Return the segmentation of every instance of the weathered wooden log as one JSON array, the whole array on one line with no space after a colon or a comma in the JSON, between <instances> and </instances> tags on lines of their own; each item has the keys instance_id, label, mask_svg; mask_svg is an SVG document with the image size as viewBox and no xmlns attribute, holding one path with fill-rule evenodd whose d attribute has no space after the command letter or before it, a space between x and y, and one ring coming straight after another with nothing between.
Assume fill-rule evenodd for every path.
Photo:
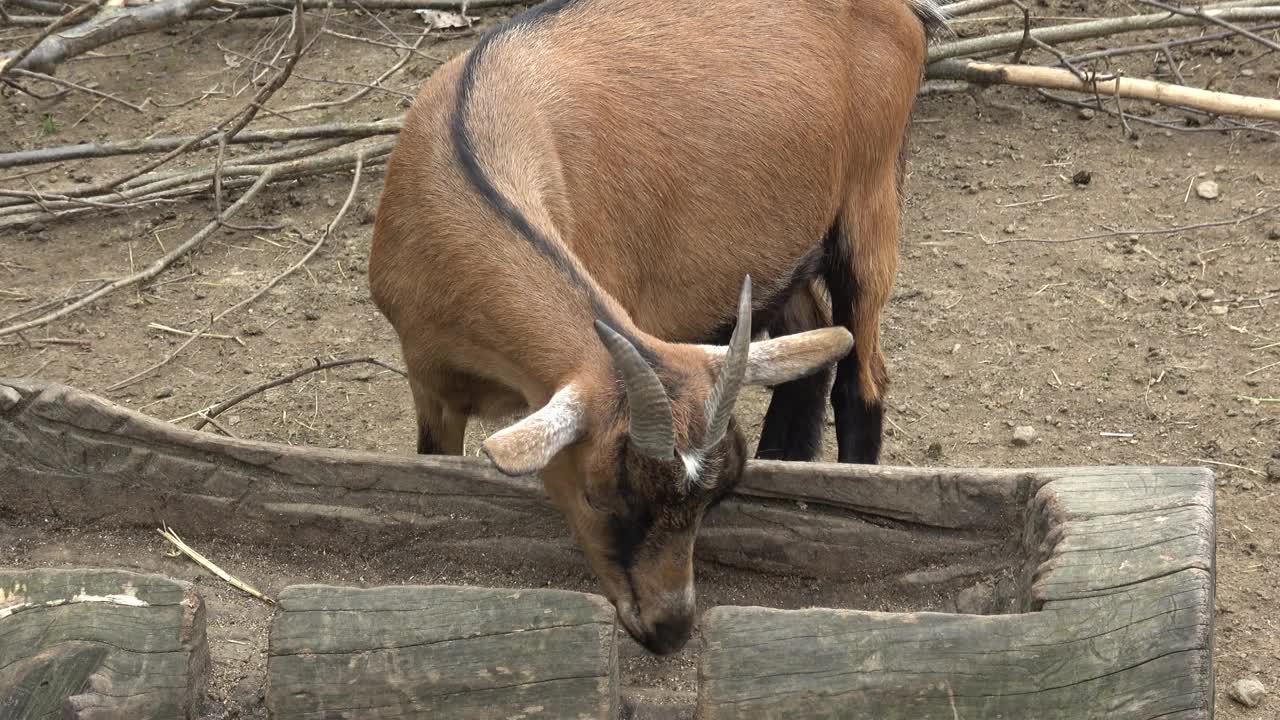
<instances>
[{"instance_id":1,"label":"weathered wooden log","mask_svg":"<svg viewBox=\"0 0 1280 720\"><path fill-rule=\"evenodd\" d=\"M160 576L121 571L84 569L49 569L22 571L0 569L0 718L7 720L108 720L116 718L147 720L198 718L209 668L204 604L188 584Z\"/></svg>"},{"instance_id":2,"label":"weathered wooden log","mask_svg":"<svg viewBox=\"0 0 1280 720\"><path fill-rule=\"evenodd\" d=\"M703 616L698 719L875 717L884 719L1025 718L1056 720L1173 718L1203 720L1213 717L1214 477L1201 468L1137 468L1117 467L1038 471L1025 517L1023 613L992 616L718 607Z\"/></svg>"},{"instance_id":3,"label":"weathered wooden log","mask_svg":"<svg viewBox=\"0 0 1280 720\"><path fill-rule=\"evenodd\" d=\"M327 720L331 718L479 718L614 718L618 707L616 627L614 610L607 600L595 595L553 590L507 590L452 586L357 588L298 585L283 590L271 629L266 704L275 720Z\"/></svg>"},{"instance_id":4,"label":"weathered wooden log","mask_svg":"<svg viewBox=\"0 0 1280 720\"><path fill-rule=\"evenodd\" d=\"M585 565L561 517L548 502L538 480L507 478L479 458L399 456L251 442L187 430L140 414L70 387L36 381L0 379L0 512L70 524L81 528L174 525L189 539L220 536L249 541L285 540L340 551L417 538L429 545L432 558L466 563L482 553L495 566L524 567L531 555L550 572L578 572ZM905 602L927 602L916 572L929 567L957 588L979 576L1007 569L1018 546L1022 512L1033 475L1023 471L913 469L760 462L750 464L739 493L708 517L696 548L699 559L754 571L859 581L865 588L898 587Z\"/></svg>"}]
</instances>

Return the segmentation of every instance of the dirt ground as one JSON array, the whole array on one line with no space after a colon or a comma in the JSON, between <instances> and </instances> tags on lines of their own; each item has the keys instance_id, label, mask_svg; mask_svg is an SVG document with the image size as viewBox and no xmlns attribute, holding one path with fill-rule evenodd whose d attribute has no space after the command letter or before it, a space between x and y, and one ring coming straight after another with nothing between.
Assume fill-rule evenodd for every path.
<instances>
[{"instance_id":1,"label":"dirt ground","mask_svg":"<svg viewBox=\"0 0 1280 720\"><path fill-rule=\"evenodd\" d=\"M892 377L884 464L1011 467L1098 464L1204 464L1218 475L1217 712L1222 719L1280 717L1280 697L1248 710L1225 695L1232 681L1251 676L1280 693L1280 566L1280 402L1280 211L1244 223L1149 234L1142 231L1236 219L1280 204L1280 136L1272 133L1204 131L1181 112L1125 103L1126 113L1176 123L1178 131L1145 125L1046 101L1027 89L989 89L977 95L936 95L920 100L911 147L898 283L883 326ZM143 381L115 393L105 389L172 353L184 339L149 323L193 332L299 259L343 202L351 176L303 180L266 191L240 221L284 229L219 231L201 250L142 289L122 292L27 336L77 339L82 346L0 340L0 376L32 376L70 384L168 421L319 359L366 354L400 364L395 336L369 300L365 275L368 242L382 175L369 172L346 222L304 269L211 331L239 339L200 339ZM0 150L195 132L245 103L253 55L270 51L288 29L286 19L227 23L190 37L202 24L126 40L61 68L60 75L148 106L142 113L80 93L45 102L7 91L0 106ZM150 533L45 529L16 518L0 518L0 565L108 565L157 571L199 581L210 602L210 635L215 663L208 718L260 717L267 610L181 560L167 557L162 539ZM0 317L151 262L210 219L213 198L0 230ZM411 400L401 377L359 365L312 376L259 397L224 415L226 428L242 438L409 454L414 444ZM248 547L212 540L199 548L232 572L270 592L294 582L507 584L525 579L449 572L374 553L335 560L298 547ZM333 81L369 82L395 61L396 51L327 35L317 40L270 108L343 98L356 89ZM1241 41L1174 50L1181 73L1191 85L1280 97L1280 56ZM0 171L0 188L46 190L111 176L139 163L135 157L68 164L19 179L24 169ZM333 13L326 16L329 29L376 39L415 38L424 26L412 13ZM288 114L297 124L388 118L403 112L402 95L377 91L350 105ZM625 671L677 676L663 691L688 693L692 657L656 661L628 643ZM438 64L424 54L384 85L409 94ZM474 34L428 38L422 51L441 60L466 49ZM1168 69L1143 53L1117 62L1129 74L1167 80ZM757 432L766 397L755 392L738 406L745 427ZM1087 4L1051 1L1033 6L1041 16L1076 16ZM548 585L591 591L586 569L577 577L542 579ZM1089 3L1089 14L1130 14L1132 5L1111 1ZM19 47L30 33L0 29L0 48ZM759 593L725 589L703 598L728 603ZM1011 442L1014 426L1033 427L1036 439L1026 447ZM178 167L210 163L214 151L200 151L174 163ZM1194 187L1206 179L1218 183L1218 198L1202 199ZM469 450L492 428L472 427Z\"/></svg>"}]
</instances>

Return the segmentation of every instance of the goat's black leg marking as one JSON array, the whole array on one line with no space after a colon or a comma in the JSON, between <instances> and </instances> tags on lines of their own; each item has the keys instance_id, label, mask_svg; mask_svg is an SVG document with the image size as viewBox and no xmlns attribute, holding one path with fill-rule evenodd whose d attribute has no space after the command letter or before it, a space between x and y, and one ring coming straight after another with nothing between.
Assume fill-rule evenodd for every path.
<instances>
[{"instance_id":1,"label":"goat's black leg marking","mask_svg":"<svg viewBox=\"0 0 1280 720\"><path fill-rule=\"evenodd\" d=\"M815 374L776 386L766 413L756 455L757 459L779 460L805 462L817 459L821 449L827 389L831 379L831 370L827 368Z\"/></svg>"},{"instance_id":2,"label":"goat's black leg marking","mask_svg":"<svg viewBox=\"0 0 1280 720\"><path fill-rule=\"evenodd\" d=\"M862 363L873 358L864 359L859 354L866 351L855 344L851 352L838 363L830 397L834 414L838 448L838 461L842 463L877 464L881 448L884 416L882 403L867 400L859 380L859 369ZM827 238L828 260L825 277L831 297L833 325L846 327L857 336L853 321L860 301L858 282L848 257L846 240L838 224L830 230Z\"/></svg>"},{"instance_id":3,"label":"goat's black leg marking","mask_svg":"<svg viewBox=\"0 0 1280 720\"><path fill-rule=\"evenodd\" d=\"M421 455L438 455L443 454L443 448L434 438L429 428L424 423L419 423L418 432L417 453Z\"/></svg>"}]
</instances>

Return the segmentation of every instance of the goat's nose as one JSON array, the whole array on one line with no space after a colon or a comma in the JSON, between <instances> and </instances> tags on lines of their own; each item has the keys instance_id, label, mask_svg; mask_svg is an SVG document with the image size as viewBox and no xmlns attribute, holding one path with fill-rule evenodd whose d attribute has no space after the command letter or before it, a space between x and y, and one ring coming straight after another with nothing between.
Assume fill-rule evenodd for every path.
<instances>
[{"instance_id":1,"label":"goat's nose","mask_svg":"<svg viewBox=\"0 0 1280 720\"><path fill-rule=\"evenodd\" d=\"M666 655L678 652L685 646L690 637L694 619L694 612L688 612L667 616L653 623L652 628L641 640L642 644L651 652L657 655Z\"/></svg>"}]
</instances>

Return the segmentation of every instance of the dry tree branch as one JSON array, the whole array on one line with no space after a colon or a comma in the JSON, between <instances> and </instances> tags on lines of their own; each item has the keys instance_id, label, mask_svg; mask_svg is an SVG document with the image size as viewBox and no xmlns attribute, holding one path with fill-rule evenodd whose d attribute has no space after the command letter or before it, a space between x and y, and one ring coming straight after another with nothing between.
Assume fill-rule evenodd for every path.
<instances>
[{"instance_id":1,"label":"dry tree branch","mask_svg":"<svg viewBox=\"0 0 1280 720\"><path fill-rule=\"evenodd\" d=\"M141 105L135 104L111 94L46 74L27 70L20 68L15 68L12 72L19 76L50 83L90 94L106 100L110 100L137 112L144 113L146 109Z\"/></svg>"},{"instance_id":2,"label":"dry tree branch","mask_svg":"<svg viewBox=\"0 0 1280 720\"><path fill-rule=\"evenodd\" d=\"M292 37L296 51L290 58L281 72L276 75L271 82L260 90L249 104L221 122L198 135L192 136L186 141L157 159L149 162L125 175L103 182L75 188L64 193L67 197L81 197L108 191L148 173L184 153L197 144L221 132L224 138L231 139L253 120L267 99L284 84L300 56L303 45L302 0L296 0ZM197 0L206 3L211 0Z\"/></svg>"},{"instance_id":3,"label":"dry tree branch","mask_svg":"<svg viewBox=\"0 0 1280 720\"><path fill-rule=\"evenodd\" d=\"M1161 82L1121 77L1090 77L1088 82L1083 82L1070 71L1042 66L1012 65L970 60L945 60L929 65L929 78L962 80L982 85L1001 84L1076 91L1151 101L1171 105L1181 105L1214 113L1280 121L1280 100L1203 90Z\"/></svg>"},{"instance_id":4,"label":"dry tree branch","mask_svg":"<svg viewBox=\"0 0 1280 720\"><path fill-rule=\"evenodd\" d=\"M35 43L19 53L0 60L0 76L9 68L18 68L47 73L60 63L70 58L122 38L165 27L188 19L196 12L209 6L213 0L164 0L164 1L114 9L100 13L91 20L75 27L75 31L70 33L57 32L68 24L52 27ZM92 9L98 8L103 0L95 0L58 21L62 22L75 14L74 22L79 20Z\"/></svg>"},{"instance_id":5,"label":"dry tree branch","mask_svg":"<svg viewBox=\"0 0 1280 720\"><path fill-rule=\"evenodd\" d=\"M238 188L251 184L259 175L269 169L276 172L275 180L286 180L338 171L353 165L357 154L364 153L367 167L375 162L382 162L394 146L394 141L385 141L374 145L358 149L349 149L329 154L319 154L316 148L287 148L269 153L272 157L271 163L248 164L224 167L224 188ZM128 207L167 201L195 194L208 193L213 173L212 168L192 173L179 173L162 180L139 185L114 195L103 195L108 198L123 198L129 201ZM95 210L91 207L68 209L52 216L36 203L20 206L0 208L0 229L27 224L36 220L62 219ZM46 201L52 211L73 205L74 201ZM343 141L320 141L323 145L318 150L328 150ZM300 155L304 157L281 163L281 158L288 159ZM263 159L268 153L258 156Z\"/></svg>"},{"instance_id":6,"label":"dry tree branch","mask_svg":"<svg viewBox=\"0 0 1280 720\"><path fill-rule=\"evenodd\" d=\"M0 154L0 168L8 168L92 158L103 158L123 155L163 153L192 142L194 136L180 136L98 143L88 143ZM306 139L339 138L359 139L373 136L398 133L402 125L402 117L382 121L362 123L333 123L300 127L245 130L230 139L225 133L216 133L189 146L190 151L215 146L225 139L228 144L272 143Z\"/></svg>"},{"instance_id":7,"label":"dry tree branch","mask_svg":"<svg viewBox=\"0 0 1280 720\"><path fill-rule=\"evenodd\" d=\"M942 11L947 18L955 18L973 14L1004 5L1009 4L1010 0L961 0L961 1L942 5Z\"/></svg>"},{"instance_id":8,"label":"dry tree branch","mask_svg":"<svg viewBox=\"0 0 1280 720\"><path fill-rule=\"evenodd\" d=\"M245 391L234 397L180 418L176 418L169 422L177 422L194 416L199 418L192 430L200 430L214 418L241 402L266 391L292 382L303 376L323 370L357 364L372 364L407 377L407 372L375 358L368 356L323 362L315 357L313 366L301 369L290 374L256 386Z\"/></svg>"},{"instance_id":9,"label":"dry tree branch","mask_svg":"<svg viewBox=\"0 0 1280 720\"><path fill-rule=\"evenodd\" d=\"M284 271L272 279L265 285L249 297L223 311L213 318L212 322L216 322L245 306L249 305L265 294L287 277L305 264L319 251L326 239L330 237L345 216L354 198L360 182L364 165L364 156L361 152L356 158L353 180L348 194L343 204L335 217L326 227L319 238L303 257Z\"/></svg>"},{"instance_id":10,"label":"dry tree branch","mask_svg":"<svg viewBox=\"0 0 1280 720\"><path fill-rule=\"evenodd\" d=\"M30 57L38 51L50 37L63 28L78 23L87 16L97 11L105 0L95 0L90 3L75 9L50 23L30 44L6 58L0 58L0 78L16 69L24 67Z\"/></svg>"},{"instance_id":11,"label":"dry tree branch","mask_svg":"<svg viewBox=\"0 0 1280 720\"><path fill-rule=\"evenodd\" d=\"M1203 18L1156 13L1103 19L1038 28L1031 31L1031 37L1047 43L1082 40L1138 31L1199 25L1205 22ZM1003 52L1017 47L1022 40L1023 32L1018 30L939 44L929 49L928 58L931 63L951 58ZM1205 7L1202 12L1205 16L1230 21L1264 21L1280 19L1280 7L1275 0L1246 0L1248 1Z\"/></svg>"},{"instance_id":12,"label":"dry tree branch","mask_svg":"<svg viewBox=\"0 0 1280 720\"><path fill-rule=\"evenodd\" d=\"M263 172L249 189L220 215L191 237L142 270L104 285L72 302L34 319L5 327L0 327L0 337L37 327L41 327L84 307L112 292L144 282L158 275L179 259L203 243L223 222L238 212L275 178L279 168L273 167Z\"/></svg>"},{"instance_id":13,"label":"dry tree branch","mask_svg":"<svg viewBox=\"0 0 1280 720\"><path fill-rule=\"evenodd\" d=\"M1236 31L1224 31L1194 37L1173 39L1161 42L1150 43L1110 48L1069 56L1067 60L1074 63L1078 63L1118 56L1156 51L1169 50L1177 47L1221 40L1235 36ZM1280 27L1280 23L1270 23L1250 28L1250 31L1256 33L1273 30Z\"/></svg>"},{"instance_id":14,"label":"dry tree branch","mask_svg":"<svg viewBox=\"0 0 1280 720\"><path fill-rule=\"evenodd\" d=\"M381 87L382 83L402 69L413 57L414 52L418 51L422 43L428 36L430 30L424 30L413 44L409 52L405 52L403 56L392 66L369 84L362 84L363 87L345 98L339 100L318 102L295 106L283 109L278 112L289 114L340 106L355 102L374 89L399 94L410 99L414 96Z\"/></svg>"},{"instance_id":15,"label":"dry tree branch","mask_svg":"<svg viewBox=\"0 0 1280 720\"><path fill-rule=\"evenodd\" d=\"M1207 23L1218 25L1261 44L1273 50L1280 51L1280 44L1222 18L1213 16L1197 10L1193 10L1172 6L1158 0L1137 0L1142 4L1161 9L1174 14L1201 19Z\"/></svg>"}]
</instances>

